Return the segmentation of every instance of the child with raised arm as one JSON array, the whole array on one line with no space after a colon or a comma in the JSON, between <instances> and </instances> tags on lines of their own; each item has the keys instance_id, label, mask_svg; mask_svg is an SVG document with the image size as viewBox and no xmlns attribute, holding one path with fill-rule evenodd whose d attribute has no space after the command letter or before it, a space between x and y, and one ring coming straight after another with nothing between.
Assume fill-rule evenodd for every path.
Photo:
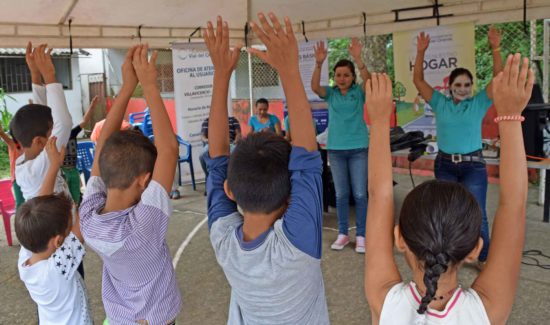
<instances>
[{"instance_id":1,"label":"child with raised arm","mask_svg":"<svg viewBox=\"0 0 550 325\"><path fill-rule=\"evenodd\" d=\"M103 260L102 297L107 318L111 324L174 324L181 307L181 298L165 237L172 208L168 194L172 186L178 154L178 145L156 83L157 73L155 65L157 52L153 53L151 59L147 59L148 45L138 45L129 50L122 66L123 84L103 127L97 146L91 174L80 209L82 233L88 244ZM147 103L150 108L155 144L138 131L129 130L119 131L129 100L139 80L142 85Z\"/></svg>"},{"instance_id":2,"label":"child with raised arm","mask_svg":"<svg viewBox=\"0 0 550 325\"><path fill-rule=\"evenodd\" d=\"M387 76L376 76L367 85L367 105L372 122L371 131L369 189L370 202L368 211L367 226L368 235L372 240L367 243L365 267L365 291L372 315L373 324L505 324L510 314L518 283L525 230L525 213L527 193L527 170L521 124L521 113L530 98L534 80L533 72L529 68L527 59L517 55L508 57L504 70L492 80L494 103L498 116L495 120L498 124L502 142L500 170L501 180L500 197L493 228L493 237L486 266L469 289L462 289L457 278L458 270L464 262L471 262L476 260L483 246L481 235L482 211L474 196L459 183L435 180L423 183L408 194L402 206L398 225L394 227L391 159L389 141L389 120L391 112L391 82ZM403 282L393 256L394 236L396 248L405 254L406 259L413 272L413 280L408 283Z\"/></svg>"},{"instance_id":3,"label":"child with raised arm","mask_svg":"<svg viewBox=\"0 0 550 325\"><path fill-rule=\"evenodd\" d=\"M72 128L66 149L66 153L61 170L66 181L73 200L79 206L81 199L81 183L80 174L77 168L77 147L78 145L77 136L89 122L97 105L98 96L95 96L92 100L81 122Z\"/></svg>"},{"instance_id":4,"label":"child with raised arm","mask_svg":"<svg viewBox=\"0 0 550 325\"><path fill-rule=\"evenodd\" d=\"M8 149L8 153L10 165L10 175L12 183L12 188L14 196L16 203L16 210L24 201L24 199L20 187L17 183L15 176L15 166L17 158L22 154L22 150L20 145L17 140L6 133L0 124L0 139L6 143ZM12 245L9 243L9 239L7 244Z\"/></svg>"},{"instance_id":5,"label":"child with raised arm","mask_svg":"<svg viewBox=\"0 0 550 325\"><path fill-rule=\"evenodd\" d=\"M85 254L84 242L80 233L78 215L72 218L73 204L71 199L64 194L53 194L57 176L64 157L64 147L60 152L56 147L56 138L52 137L48 141L44 149L48 157L49 165L41 187L37 196L29 200L18 209L15 220L15 230L22 247L19 254L18 266L20 277L28 290L33 300L38 306L38 316L40 325L82 324L93 324L88 299L84 282L77 270Z\"/></svg>"},{"instance_id":6,"label":"child with raised arm","mask_svg":"<svg viewBox=\"0 0 550 325\"><path fill-rule=\"evenodd\" d=\"M62 85L56 81L55 70L50 53L52 49L46 49L47 45L43 44L33 50L31 43L29 41L26 52L26 61L31 73L34 104L29 104L22 107L16 112L10 124L10 128L14 136L21 145L23 154L16 159L15 175L25 200L29 200L38 194L50 164L46 153L43 149L51 135L57 138L56 146L60 149L66 146L69 139L72 124L72 120L68 110ZM54 193L64 192L69 195L68 188L60 172L58 172L54 188ZM46 85L42 85L41 77Z\"/></svg>"},{"instance_id":7,"label":"child with raised arm","mask_svg":"<svg viewBox=\"0 0 550 325\"><path fill-rule=\"evenodd\" d=\"M255 133L240 141L229 158L230 150L227 118L227 97L230 78L239 58L239 47L229 50L229 27L218 17L216 31L210 21L204 36L215 69L213 94L209 120L209 156L205 158L209 172L207 183L210 238L219 264L222 268L231 287L231 295L228 324L329 324L323 279L320 265L322 238L322 162L317 148L310 109L298 69L298 46L289 20L285 18L284 29L273 14L269 14L271 25L263 14L258 14L262 28L251 22L252 29L267 47L267 52L251 51L277 70L281 79L293 125L293 148L285 139L270 132ZM243 209L243 215L237 209L237 205Z\"/></svg>"}]
</instances>

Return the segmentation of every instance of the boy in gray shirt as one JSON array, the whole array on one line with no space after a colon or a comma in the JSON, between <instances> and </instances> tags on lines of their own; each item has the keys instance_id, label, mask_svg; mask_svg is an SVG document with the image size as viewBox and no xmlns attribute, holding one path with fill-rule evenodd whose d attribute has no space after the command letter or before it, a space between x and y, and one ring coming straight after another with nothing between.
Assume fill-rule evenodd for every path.
<instances>
[{"instance_id":1,"label":"boy in gray shirt","mask_svg":"<svg viewBox=\"0 0 550 325\"><path fill-rule=\"evenodd\" d=\"M250 26L267 47L267 52L251 51L276 69L282 82L288 104L290 118L293 122L293 146L281 137L264 132L251 135L239 142L229 159L229 142L227 118L227 96L230 77L239 57L240 48L229 49L229 28L218 16L216 31L209 21L205 35L205 41L215 68L213 94L209 122L209 155L206 159L209 175L207 182L208 196L208 222L211 240L217 259L232 287L228 324L329 324L329 319L320 264L322 237L322 162L317 148L311 113L298 68L298 46L289 20L285 19L285 31L273 13L269 15L273 28L262 14L258 14L263 30L252 22ZM242 208L243 214L238 213L237 204Z\"/></svg>"}]
</instances>

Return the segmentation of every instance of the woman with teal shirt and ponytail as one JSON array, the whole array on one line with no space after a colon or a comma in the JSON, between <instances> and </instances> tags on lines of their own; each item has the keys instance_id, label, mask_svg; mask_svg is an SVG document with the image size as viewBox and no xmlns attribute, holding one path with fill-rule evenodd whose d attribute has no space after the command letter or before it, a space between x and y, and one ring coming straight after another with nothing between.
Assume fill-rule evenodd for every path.
<instances>
[{"instance_id":1,"label":"woman with teal shirt and ponytail","mask_svg":"<svg viewBox=\"0 0 550 325\"><path fill-rule=\"evenodd\" d=\"M321 67L328 54L323 42L319 42L315 48L316 67L312 76L311 85L312 90L327 102L329 111L328 138L327 147L329 161L336 192L336 205L339 227L339 234L336 240L330 247L335 250L341 250L349 243L348 228L350 188L355 202L356 220L356 252L365 253L365 230L367 206L368 148L369 138L368 131L364 118L365 93L363 87L356 84L355 66L351 61L343 59L337 62L334 68L334 87L320 86ZM358 66L363 82L370 78L370 74L361 58L362 46L358 39L353 38L348 51Z\"/></svg>"},{"instance_id":2,"label":"woman with teal shirt and ponytail","mask_svg":"<svg viewBox=\"0 0 550 325\"><path fill-rule=\"evenodd\" d=\"M449 78L450 97L445 96L431 87L424 79L423 66L424 56L430 42L430 37L422 32L417 39L417 54L414 69L414 83L421 95L432 107L436 120L437 142L439 150L435 163L434 170L436 179L461 183L474 195L479 204L483 214L483 218L481 234L484 242L479 258L480 266L486 261L490 241L489 230L486 212L487 176L485 162L482 156L482 122L487 110L492 106L492 81L482 90L472 97L473 83L473 76L467 69L457 68L452 71ZM495 28L490 28L488 36L493 58L493 77L503 70L503 64L500 52L500 34Z\"/></svg>"}]
</instances>

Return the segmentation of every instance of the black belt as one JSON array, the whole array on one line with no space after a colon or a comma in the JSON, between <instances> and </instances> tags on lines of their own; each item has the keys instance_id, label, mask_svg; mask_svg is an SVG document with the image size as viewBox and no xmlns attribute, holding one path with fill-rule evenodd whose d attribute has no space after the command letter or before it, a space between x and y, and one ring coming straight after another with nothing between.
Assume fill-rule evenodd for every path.
<instances>
[{"instance_id":1,"label":"black belt","mask_svg":"<svg viewBox=\"0 0 550 325\"><path fill-rule=\"evenodd\" d=\"M450 160L454 163L469 162L478 162L485 163L485 161L482 154L482 150L479 150L465 154L449 154L442 151L438 151L438 156L444 159Z\"/></svg>"}]
</instances>

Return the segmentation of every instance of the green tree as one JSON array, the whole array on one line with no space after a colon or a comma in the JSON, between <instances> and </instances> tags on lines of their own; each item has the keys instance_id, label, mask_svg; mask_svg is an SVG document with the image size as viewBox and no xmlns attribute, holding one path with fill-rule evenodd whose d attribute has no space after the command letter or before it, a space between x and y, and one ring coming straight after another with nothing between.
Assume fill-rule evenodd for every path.
<instances>
[{"instance_id":1,"label":"green tree","mask_svg":"<svg viewBox=\"0 0 550 325\"><path fill-rule=\"evenodd\" d=\"M407 96L406 95L406 87L400 82L398 81L394 83L393 90L393 97L399 102L401 101L401 97Z\"/></svg>"}]
</instances>

